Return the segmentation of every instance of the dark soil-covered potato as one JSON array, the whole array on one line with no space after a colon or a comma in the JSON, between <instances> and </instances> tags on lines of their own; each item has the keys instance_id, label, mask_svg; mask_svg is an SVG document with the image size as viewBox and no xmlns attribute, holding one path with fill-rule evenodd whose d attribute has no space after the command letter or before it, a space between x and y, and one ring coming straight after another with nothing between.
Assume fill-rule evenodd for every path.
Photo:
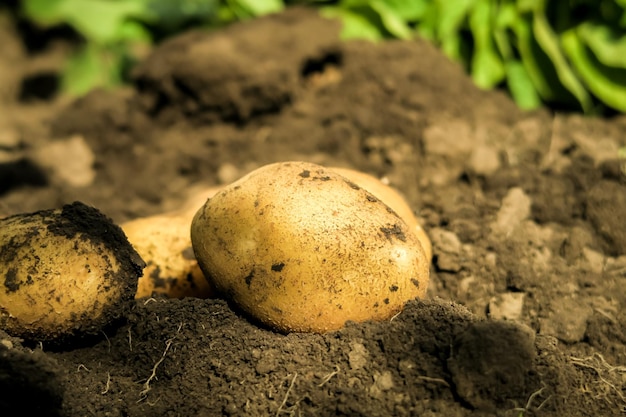
<instances>
[{"instance_id":1,"label":"dark soil-covered potato","mask_svg":"<svg viewBox=\"0 0 626 417\"><path fill-rule=\"evenodd\" d=\"M28 214L18 214L0 220L0 328L11 335L34 341L59 341L71 336L97 333L116 318L122 315L129 300L133 299L144 265L143 261L128 242L122 230L96 209L77 202L65 206L61 209L40 211Z\"/></svg>"}]
</instances>

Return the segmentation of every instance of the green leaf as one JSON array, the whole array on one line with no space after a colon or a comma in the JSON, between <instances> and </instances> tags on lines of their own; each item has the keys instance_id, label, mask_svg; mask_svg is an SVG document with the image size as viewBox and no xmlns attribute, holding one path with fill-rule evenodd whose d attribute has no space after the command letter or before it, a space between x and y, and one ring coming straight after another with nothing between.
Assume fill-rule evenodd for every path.
<instances>
[{"instance_id":1,"label":"green leaf","mask_svg":"<svg viewBox=\"0 0 626 417\"><path fill-rule=\"evenodd\" d=\"M563 33L561 37L562 43L564 48L575 68L591 91L595 95L606 104L622 112L626 112L626 69L622 68L609 67L600 62L585 46L578 36L575 30L570 30Z\"/></svg>"},{"instance_id":2,"label":"green leaf","mask_svg":"<svg viewBox=\"0 0 626 417\"><path fill-rule=\"evenodd\" d=\"M495 18L496 18L495 27L501 29L510 28L514 26L516 21L521 18L521 17L515 4L513 3L504 3L499 5L498 6Z\"/></svg>"},{"instance_id":3,"label":"green leaf","mask_svg":"<svg viewBox=\"0 0 626 417\"><path fill-rule=\"evenodd\" d=\"M48 25L52 25L57 24L64 20L64 16L59 11L64 0L23 0L22 5L22 9L26 16L35 21L41 24Z\"/></svg>"},{"instance_id":4,"label":"green leaf","mask_svg":"<svg viewBox=\"0 0 626 417\"><path fill-rule=\"evenodd\" d=\"M417 25L415 30L418 35L425 39L435 42L438 38L437 31L437 10L432 6L426 9Z\"/></svg>"},{"instance_id":5,"label":"green leaf","mask_svg":"<svg viewBox=\"0 0 626 417\"><path fill-rule=\"evenodd\" d=\"M558 37L551 29L544 14L540 13L533 13L533 32L537 41L547 55L551 60L557 72L558 78L566 89L576 97L584 112L589 112L592 108L591 98L587 91L569 65L560 47Z\"/></svg>"},{"instance_id":6,"label":"green leaf","mask_svg":"<svg viewBox=\"0 0 626 417\"><path fill-rule=\"evenodd\" d=\"M116 38L120 40L126 40L131 41L128 43L142 43L149 44L153 41L150 32L146 28L146 27L138 22L132 21L125 21L118 27L118 31L116 34Z\"/></svg>"},{"instance_id":7,"label":"green leaf","mask_svg":"<svg viewBox=\"0 0 626 417\"><path fill-rule=\"evenodd\" d=\"M406 22L414 22L421 19L430 5L430 0L384 0L385 3L389 9L393 11L396 16Z\"/></svg>"},{"instance_id":8,"label":"green leaf","mask_svg":"<svg viewBox=\"0 0 626 417\"><path fill-rule=\"evenodd\" d=\"M89 41L103 44L119 41L120 27L128 20L132 18L141 18L149 21L151 17L146 0L123 0L118 1L96 0L54 0L47 5L41 0L30 0L26 5L28 13L35 13L45 24L52 24L67 22L72 26ZM37 13L32 8L38 9Z\"/></svg>"},{"instance_id":9,"label":"green leaf","mask_svg":"<svg viewBox=\"0 0 626 417\"><path fill-rule=\"evenodd\" d=\"M521 18L516 22L512 28L515 32L517 43L517 48L521 57L522 62L526 70L528 75L536 89L543 98L547 100L554 99L557 95L548 79L546 75L546 60L541 60L543 51L539 50L532 34L532 26L530 21L526 18ZM552 65L548 60L547 65Z\"/></svg>"},{"instance_id":10,"label":"green leaf","mask_svg":"<svg viewBox=\"0 0 626 417\"><path fill-rule=\"evenodd\" d=\"M543 12L545 8L545 0L517 0L516 2L517 8L520 13L535 12Z\"/></svg>"},{"instance_id":11,"label":"green leaf","mask_svg":"<svg viewBox=\"0 0 626 417\"><path fill-rule=\"evenodd\" d=\"M469 21L471 30L474 38L475 50L472 58L471 71L472 77L477 85L482 88L489 89L494 87L504 79L505 75L504 65L501 58L495 50L492 37L492 30L491 3L487 2L477 2L471 11Z\"/></svg>"},{"instance_id":12,"label":"green leaf","mask_svg":"<svg viewBox=\"0 0 626 417\"><path fill-rule=\"evenodd\" d=\"M341 39L364 39L372 41L378 41L384 38L384 34L381 32L381 28L360 13L356 13L349 10L337 7L329 6L321 9L322 16L329 18L338 18L342 21L343 27L340 35Z\"/></svg>"},{"instance_id":13,"label":"green leaf","mask_svg":"<svg viewBox=\"0 0 626 417\"><path fill-rule=\"evenodd\" d=\"M463 39L460 32L463 27L469 12L475 0L451 0L449 1L437 0L434 7L436 7L434 19L436 19L436 35L443 51L447 56L454 60L462 60L462 47Z\"/></svg>"},{"instance_id":14,"label":"green leaf","mask_svg":"<svg viewBox=\"0 0 626 417\"><path fill-rule=\"evenodd\" d=\"M83 95L97 87L110 87L120 83L121 61L118 55L114 54L110 54L104 49L91 45L87 46L71 56L66 65L62 78L62 89L67 93L78 96Z\"/></svg>"},{"instance_id":15,"label":"green leaf","mask_svg":"<svg viewBox=\"0 0 626 417\"><path fill-rule=\"evenodd\" d=\"M248 11L252 16L260 16L271 13L275 13L283 10L284 6L282 0L235 0L234 3L238 3L241 7Z\"/></svg>"},{"instance_id":16,"label":"green leaf","mask_svg":"<svg viewBox=\"0 0 626 417\"><path fill-rule=\"evenodd\" d=\"M408 39L412 38L413 32L399 14L398 14L391 8L387 5L385 1L379 0L372 0L369 5L379 16L386 30L395 37L402 39Z\"/></svg>"},{"instance_id":17,"label":"green leaf","mask_svg":"<svg viewBox=\"0 0 626 417\"><path fill-rule=\"evenodd\" d=\"M523 64L519 61L515 60L505 62L505 68L508 87L513 98L516 103L521 109L528 110L538 108L541 104L541 100L536 90L530 77Z\"/></svg>"},{"instance_id":18,"label":"green leaf","mask_svg":"<svg viewBox=\"0 0 626 417\"><path fill-rule=\"evenodd\" d=\"M608 26L591 22L584 22L579 27L577 32L593 52L599 61L608 66L626 68L626 34L622 31L618 31Z\"/></svg>"},{"instance_id":19,"label":"green leaf","mask_svg":"<svg viewBox=\"0 0 626 417\"><path fill-rule=\"evenodd\" d=\"M474 3L481 3L474 0L434 0L437 8L437 35L442 38L452 35L459 36L459 32Z\"/></svg>"},{"instance_id":20,"label":"green leaf","mask_svg":"<svg viewBox=\"0 0 626 417\"><path fill-rule=\"evenodd\" d=\"M551 60L542 49L532 34L532 17L528 15L521 16L512 28L515 34L516 40L515 44L519 53L523 65L536 90L545 101L559 103L565 105L577 106L578 102L574 96L562 85L559 79L555 68Z\"/></svg>"}]
</instances>

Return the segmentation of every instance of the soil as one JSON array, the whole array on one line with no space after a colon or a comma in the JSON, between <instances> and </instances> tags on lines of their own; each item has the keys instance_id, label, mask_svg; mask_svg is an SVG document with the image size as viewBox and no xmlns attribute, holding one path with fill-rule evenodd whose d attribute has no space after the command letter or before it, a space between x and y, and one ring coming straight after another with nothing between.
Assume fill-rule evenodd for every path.
<instances>
[{"instance_id":1,"label":"soil","mask_svg":"<svg viewBox=\"0 0 626 417\"><path fill-rule=\"evenodd\" d=\"M253 322L223 299L143 299L134 301L127 318L95 339L58 347L26 342L5 334L0 339L0 407L4 415L109 416L337 416L618 416L626 412L626 183L618 151L625 141L626 117L589 118L578 115L520 111L504 93L479 91L461 69L426 42L339 42L339 25L308 10L296 8L275 16L238 24L216 32L191 31L161 44L135 70L131 87L115 91L96 91L76 101L33 94L31 82L59 69L57 45L47 45L47 55L26 49L19 32L4 17L0 61L0 212L6 215L58 207L77 200L96 207L117 222L176 209L201 186L225 184L268 162L297 160L354 168L386 179L406 196L433 240L433 257L428 298L409 302L403 312L387 322L352 324L330 334L276 333Z\"/></svg>"}]
</instances>

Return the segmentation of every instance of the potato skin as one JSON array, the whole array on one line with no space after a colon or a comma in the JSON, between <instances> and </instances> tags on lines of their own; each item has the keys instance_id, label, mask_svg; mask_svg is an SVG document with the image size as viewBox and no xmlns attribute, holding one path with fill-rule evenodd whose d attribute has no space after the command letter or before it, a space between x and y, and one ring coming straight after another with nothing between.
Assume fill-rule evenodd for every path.
<instances>
[{"instance_id":1,"label":"potato skin","mask_svg":"<svg viewBox=\"0 0 626 417\"><path fill-rule=\"evenodd\" d=\"M385 184L377 178L371 175L362 172L347 168L331 167L329 169L345 177L359 186L367 190L395 211L416 234L422 245L428 260L432 260L432 245L430 240L425 231L419 223L413 211L400 192L393 188Z\"/></svg>"},{"instance_id":2,"label":"potato skin","mask_svg":"<svg viewBox=\"0 0 626 417\"><path fill-rule=\"evenodd\" d=\"M208 298L214 295L215 291L205 277L198 264L193 251L190 234L190 225L195 214L204 203L218 192L219 187L205 187L196 191L178 210L168 213L135 219L124 223L121 226L135 249L146 263L143 276L139 280L135 298L149 297L156 294L162 294L169 298L182 298L187 297Z\"/></svg>"},{"instance_id":3,"label":"potato skin","mask_svg":"<svg viewBox=\"0 0 626 417\"><path fill-rule=\"evenodd\" d=\"M128 242L123 232L98 210L80 203L74 203L57 210L48 210L27 214L14 215L0 220L0 328L12 335L32 341L61 342L71 337L97 333L125 312L136 291L137 279L141 275L144 263Z\"/></svg>"},{"instance_id":4,"label":"potato skin","mask_svg":"<svg viewBox=\"0 0 626 417\"><path fill-rule=\"evenodd\" d=\"M340 175L315 164L303 162L283 162L262 167L221 190L199 210L192 223L191 234L192 243L201 268L214 285L245 311L263 323L279 331L324 332L340 328L348 321L385 320L401 310L406 301L425 295L428 283L429 265L422 247L416 236L396 213L372 194Z\"/></svg>"},{"instance_id":5,"label":"potato skin","mask_svg":"<svg viewBox=\"0 0 626 417\"><path fill-rule=\"evenodd\" d=\"M125 223L121 226L135 249L146 263L146 267L143 275L139 280L135 298L149 297L155 294L162 294L170 298L182 298L186 297L209 298L214 292L199 267L192 248L189 230L191 219L175 215L157 215L149 217L136 219Z\"/></svg>"}]
</instances>

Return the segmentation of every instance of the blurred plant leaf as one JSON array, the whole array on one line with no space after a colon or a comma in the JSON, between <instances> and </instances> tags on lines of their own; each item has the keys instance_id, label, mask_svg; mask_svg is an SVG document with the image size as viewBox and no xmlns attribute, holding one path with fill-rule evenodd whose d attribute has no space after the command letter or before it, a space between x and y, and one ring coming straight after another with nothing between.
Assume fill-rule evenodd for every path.
<instances>
[{"instance_id":1,"label":"blurred plant leaf","mask_svg":"<svg viewBox=\"0 0 626 417\"><path fill-rule=\"evenodd\" d=\"M357 13L350 10L332 6L324 7L321 11L323 16L329 18L338 18L342 20L342 24L341 39L363 39L373 41L378 41L384 38L380 30L380 28L362 13Z\"/></svg>"},{"instance_id":2,"label":"blurred plant leaf","mask_svg":"<svg viewBox=\"0 0 626 417\"><path fill-rule=\"evenodd\" d=\"M532 34L532 20L523 18L515 22L512 28L516 34L517 44L517 48L520 54L522 62L530 79L532 80L533 84L541 96L545 99L550 100L555 98L556 94L546 76L545 71L541 69L546 67L546 60L541 61L541 57L538 50L538 45L535 41Z\"/></svg>"},{"instance_id":3,"label":"blurred plant leaf","mask_svg":"<svg viewBox=\"0 0 626 417\"><path fill-rule=\"evenodd\" d=\"M284 5L283 1L279 0L232 0L228 3L236 3L243 8L253 16L261 16L266 14L278 12L284 9Z\"/></svg>"},{"instance_id":4,"label":"blurred plant leaf","mask_svg":"<svg viewBox=\"0 0 626 417\"><path fill-rule=\"evenodd\" d=\"M385 29L394 36L400 39L409 39L413 36L413 32L404 19L392 8L387 5L386 1L378 0L374 0L370 2L370 7L379 15Z\"/></svg>"},{"instance_id":5,"label":"blurred plant leaf","mask_svg":"<svg viewBox=\"0 0 626 417\"><path fill-rule=\"evenodd\" d=\"M541 99L537 92L529 75L524 66L520 61L513 60L505 63L505 67L507 84L510 90L512 96L520 108L527 110L536 108L541 105Z\"/></svg>"},{"instance_id":6,"label":"blurred plant leaf","mask_svg":"<svg viewBox=\"0 0 626 417\"><path fill-rule=\"evenodd\" d=\"M82 95L97 87L111 87L118 84L121 80L119 71L121 67L118 57L113 54L108 54L101 48L91 44L81 49L71 56L67 63L62 78L62 89L72 95Z\"/></svg>"},{"instance_id":7,"label":"blurred plant leaf","mask_svg":"<svg viewBox=\"0 0 626 417\"><path fill-rule=\"evenodd\" d=\"M574 29L563 33L561 37L563 46L575 68L592 92L604 102L610 106L620 111L626 111L626 69L606 66L593 55L580 39Z\"/></svg>"},{"instance_id":8,"label":"blurred plant leaf","mask_svg":"<svg viewBox=\"0 0 626 417\"><path fill-rule=\"evenodd\" d=\"M399 18L406 22L413 22L422 19L429 6L430 0L385 0L384 2L389 9Z\"/></svg>"},{"instance_id":9,"label":"blurred plant leaf","mask_svg":"<svg viewBox=\"0 0 626 417\"><path fill-rule=\"evenodd\" d=\"M129 18L140 18L147 21L154 17L150 12L147 6L146 0L125 0L121 1L93 0L51 0L48 5L44 0L25 0L24 7L27 14L41 22L50 25L65 22L71 25L88 40L103 44L123 40L121 28Z\"/></svg>"},{"instance_id":10,"label":"blurred plant leaf","mask_svg":"<svg viewBox=\"0 0 626 417\"><path fill-rule=\"evenodd\" d=\"M608 66L626 68L626 31L618 31L610 27L601 25L593 22L584 22L578 28L577 33L594 53L599 61Z\"/></svg>"},{"instance_id":11,"label":"blurred plant leaf","mask_svg":"<svg viewBox=\"0 0 626 417\"><path fill-rule=\"evenodd\" d=\"M492 88L502 81L505 77L505 72L503 63L501 58L494 47L492 36L493 31L492 18L492 7L490 2L477 2L471 12L469 18L470 28L474 37L475 50L472 58L471 73L475 83L480 87L486 89Z\"/></svg>"},{"instance_id":12,"label":"blurred plant leaf","mask_svg":"<svg viewBox=\"0 0 626 417\"><path fill-rule=\"evenodd\" d=\"M450 59L458 60L462 58L461 48L463 40L459 33L475 0L453 0L445 1L437 0L434 7L437 9L436 20L436 35L443 51Z\"/></svg>"},{"instance_id":13,"label":"blurred plant leaf","mask_svg":"<svg viewBox=\"0 0 626 417\"><path fill-rule=\"evenodd\" d=\"M550 59L556 69L558 77L562 84L579 102L584 112L589 112L592 107L591 98L585 88L570 67L562 52L557 35L551 29L543 13L535 12L533 15L533 33L537 41L543 50Z\"/></svg>"}]
</instances>

